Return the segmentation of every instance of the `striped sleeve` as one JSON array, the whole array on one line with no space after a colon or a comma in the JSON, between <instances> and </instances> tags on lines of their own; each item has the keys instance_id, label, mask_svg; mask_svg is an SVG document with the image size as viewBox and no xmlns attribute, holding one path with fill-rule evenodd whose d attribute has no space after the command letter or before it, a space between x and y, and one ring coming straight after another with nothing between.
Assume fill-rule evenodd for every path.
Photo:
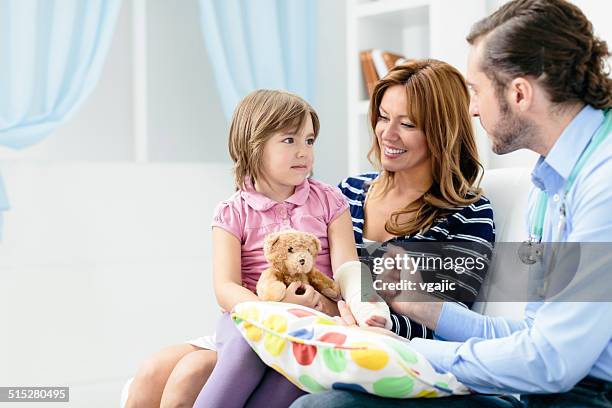
<instances>
[{"instance_id":1,"label":"striped sleeve","mask_svg":"<svg viewBox=\"0 0 612 408\"><path fill-rule=\"evenodd\" d=\"M338 184L338 187L348 203L353 226L354 235L358 248L362 245L362 241L364 222L364 215L363 202L365 195L366 185L365 183L374 179L379 175L376 173L366 173L355 176L347 177Z\"/></svg>"},{"instance_id":2,"label":"striped sleeve","mask_svg":"<svg viewBox=\"0 0 612 408\"><path fill-rule=\"evenodd\" d=\"M353 206L362 207L362 197L365 190L365 183L370 181L376 178L378 174L376 173L366 173L355 176L348 177L341 181L338 185L339 189L348 201L349 205Z\"/></svg>"},{"instance_id":3,"label":"striped sleeve","mask_svg":"<svg viewBox=\"0 0 612 408\"><path fill-rule=\"evenodd\" d=\"M391 311L392 327L391 331L392 331L397 335L409 339L420 338L433 339L433 332L424 325L416 322L410 319L406 316Z\"/></svg>"}]
</instances>

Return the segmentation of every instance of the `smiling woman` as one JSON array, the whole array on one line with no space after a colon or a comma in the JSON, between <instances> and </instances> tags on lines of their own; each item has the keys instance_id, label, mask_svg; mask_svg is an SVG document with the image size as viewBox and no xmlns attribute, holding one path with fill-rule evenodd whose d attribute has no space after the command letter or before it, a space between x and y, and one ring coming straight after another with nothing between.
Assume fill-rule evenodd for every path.
<instances>
[{"instance_id":1,"label":"smiling woman","mask_svg":"<svg viewBox=\"0 0 612 408\"><path fill-rule=\"evenodd\" d=\"M409 62L394 69L374 88L370 109L370 121L375 136L369 154L370 161L378 168L384 170L373 184L377 184L377 191L372 200L401 185L414 191L414 200L405 201L391 216L385 227L393 235L411 234L427 228L449 208L472 204L480 199L480 189L475 185L481 168L469 114L469 94L463 77L454 67L435 59ZM408 213L416 216L406 217Z\"/></svg>"},{"instance_id":2,"label":"smiling woman","mask_svg":"<svg viewBox=\"0 0 612 408\"><path fill-rule=\"evenodd\" d=\"M379 171L349 177L340 183L341 190L349 202L354 234L360 258L369 263L372 258L372 241L382 243L378 254L418 241L459 242L470 242L480 253L489 254L494 237L493 209L478 187L480 166L469 111L469 93L463 76L449 64L435 60L417 60L395 67L374 88L370 106L370 122L373 135L369 158ZM455 291L435 291L418 300L437 302L441 300L458 302L466 307L471 308L486 274L487 268L463 273L455 272L449 281L457 286ZM392 311L393 332L407 338L433 336L430 322L410 319L413 314L412 303L393 297L402 291L380 291L381 295L386 296ZM440 283L449 277L433 267L434 272L420 272L424 282ZM440 255L454 257L462 255L451 251ZM377 278L390 279L384 274Z\"/></svg>"}]
</instances>

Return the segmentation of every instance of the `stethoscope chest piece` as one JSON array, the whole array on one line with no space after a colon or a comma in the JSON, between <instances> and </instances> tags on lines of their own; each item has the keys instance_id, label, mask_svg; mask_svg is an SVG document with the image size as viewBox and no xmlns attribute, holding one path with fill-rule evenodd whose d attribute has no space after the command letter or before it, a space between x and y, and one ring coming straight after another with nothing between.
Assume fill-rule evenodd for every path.
<instances>
[{"instance_id":1,"label":"stethoscope chest piece","mask_svg":"<svg viewBox=\"0 0 612 408\"><path fill-rule=\"evenodd\" d=\"M543 256L543 244L532 240L528 240L523 242L520 246L518 250L518 254L519 258L524 264L528 265L532 265L542 260Z\"/></svg>"}]
</instances>

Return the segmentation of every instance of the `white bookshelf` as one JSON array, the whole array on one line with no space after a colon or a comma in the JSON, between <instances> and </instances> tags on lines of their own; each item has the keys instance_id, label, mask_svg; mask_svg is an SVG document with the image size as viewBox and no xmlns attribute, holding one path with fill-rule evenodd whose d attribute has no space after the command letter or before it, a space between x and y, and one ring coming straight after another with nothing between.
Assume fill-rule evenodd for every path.
<instances>
[{"instance_id":1,"label":"white bookshelf","mask_svg":"<svg viewBox=\"0 0 612 408\"><path fill-rule=\"evenodd\" d=\"M486 14L486 0L471 0L467 2L456 2L445 0L347 0L347 19L346 24L347 36L347 86L348 174L354 174L372 169L366 157L372 138L368 121L369 101L360 66L359 51L369 49L380 49L403 55L410 59L419 58L434 58L443 60L455 66L465 74L465 70L468 48L465 38L471 25ZM481 144L486 144L485 136L482 136Z\"/></svg>"}]
</instances>

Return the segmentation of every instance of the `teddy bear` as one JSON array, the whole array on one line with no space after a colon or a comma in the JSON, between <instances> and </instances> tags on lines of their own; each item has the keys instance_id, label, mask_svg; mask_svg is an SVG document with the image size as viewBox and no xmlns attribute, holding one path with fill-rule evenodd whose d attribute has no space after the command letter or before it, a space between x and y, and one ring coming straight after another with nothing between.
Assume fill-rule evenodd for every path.
<instances>
[{"instance_id":1,"label":"teddy bear","mask_svg":"<svg viewBox=\"0 0 612 408\"><path fill-rule=\"evenodd\" d=\"M338 284L318 270L314 265L317 253L321 250L320 242L317 237L309 233L292 230L285 230L269 234L264 239L264 255L270 265L261 275L256 286L257 295L264 301L281 301L285 296L287 286L293 282L299 282L310 285L321 294L333 300L340 300L340 290Z\"/></svg>"}]
</instances>

